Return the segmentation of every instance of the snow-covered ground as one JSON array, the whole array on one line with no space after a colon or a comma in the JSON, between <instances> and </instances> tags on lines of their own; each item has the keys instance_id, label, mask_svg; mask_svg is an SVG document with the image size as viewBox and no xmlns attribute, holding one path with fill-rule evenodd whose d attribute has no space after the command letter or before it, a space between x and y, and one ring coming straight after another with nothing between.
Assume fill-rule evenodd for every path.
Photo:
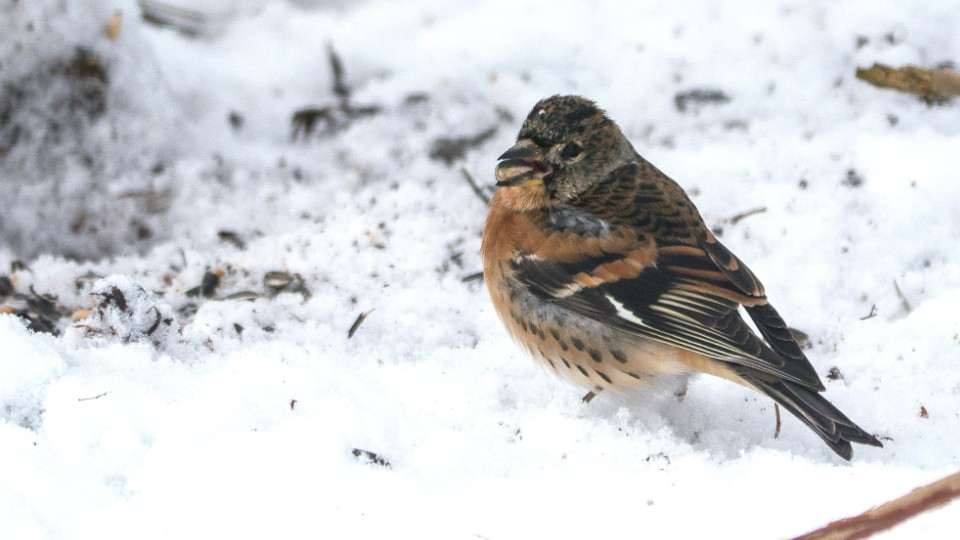
<instances>
[{"instance_id":1,"label":"snow-covered ground","mask_svg":"<svg viewBox=\"0 0 960 540\"><path fill-rule=\"evenodd\" d=\"M508 1L405 2L241 1L149 3L186 7L177 14L189 33L143 21L133 0L0 0L0 271L16 292L3 291L0 319L0 526L3 538L301 537L358 538L785 538L854 514L960 469L960 105L929 105L911 96L876 89L855 79L855 67L879 63L932 65L960 60L960 6L956 2L786 1L755 6L733 1L598 3L592 6ZM512 144L521 120L538 98L572 92L595 99L622 127L642 154L681 183L728 246L752 266L787 322L810 335L808 355L827 384L827 397L885 444L883 449L857 447L853 463L843 462L791 416L776 439L773 403L725 381L696 378L682 402L666 391L581 402L581 391L539 369L505 334L475 273L485 205L464 180L464 171L489 188L496 156ZM884 534L883 538L956 538L960 507L955 503ZM341 59L349 99L336 95L328 48ZM313 108L314 132L294 135L293 114ZM720 91L728 100L677 103L691 90ZM104 31L119 10L119 31L112 40ZM733 216L761 207L767 210L736 221ZM349 338L354 321L372 311Z\"/></svg>"}]
</instances>

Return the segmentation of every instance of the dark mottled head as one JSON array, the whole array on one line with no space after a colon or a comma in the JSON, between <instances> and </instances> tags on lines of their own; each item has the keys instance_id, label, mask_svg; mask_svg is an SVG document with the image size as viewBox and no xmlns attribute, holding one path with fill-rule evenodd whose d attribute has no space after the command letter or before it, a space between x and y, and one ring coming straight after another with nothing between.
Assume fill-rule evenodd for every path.
<instances>
[{"instance_id":1,"label":"dark mottled head","mask_svg":"<svg viewBox=\"0 0 960 540\"><path fill-rule=\"evenodd\" d=\"M540 201L540 207L568 202L616 167L623 164L634 156L634 151L618 127L591 101L578 96L554 96L538 102L525 120L519 133L517 144L500 156L496 171L497 185L504 188L525 190L525 200Z\"/></svg>"}]
</instances>

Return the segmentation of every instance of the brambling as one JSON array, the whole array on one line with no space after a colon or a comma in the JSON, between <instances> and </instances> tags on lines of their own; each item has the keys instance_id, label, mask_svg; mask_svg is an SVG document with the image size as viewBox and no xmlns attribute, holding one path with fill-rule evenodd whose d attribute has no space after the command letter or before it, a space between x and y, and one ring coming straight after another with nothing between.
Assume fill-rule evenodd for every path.
<instances>
[{"instance_id":1,"label":"brambling","mask_svg":"<svg viewBox=\"0 0 960 540\"><path fill-rule=\"evenodd\" d=\"M825 387L781 317L768 301L759 279L711 233L693 204L680 186L639 155L617 126L592 102L579 96L555 96L538 102L524 121L516 144L500 156L496 170L497 190L492 199L482 238L484 275L494 307L513 337L555 372L594 391L655 384L676 375L705 373L728 379L770 397L815 431L835 453L848 460L852 457L851 443L883 446L819 394ZM753 321L763 339L750 329L739 312L741 305Z\"/></svg>"}]
</instances>

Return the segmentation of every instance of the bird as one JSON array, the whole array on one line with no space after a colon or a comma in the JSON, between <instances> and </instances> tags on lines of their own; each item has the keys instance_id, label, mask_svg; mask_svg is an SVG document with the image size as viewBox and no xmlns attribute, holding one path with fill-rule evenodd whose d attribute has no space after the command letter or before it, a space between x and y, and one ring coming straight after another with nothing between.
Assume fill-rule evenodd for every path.
<instances>
[{"instance_id":1,"label":"bird","mask_svg":"<svg viewBox=\"0 0 960 540\"><path fill-rule=\"evenodd\" d=\"M763 285L750 269L715 237L682 187L638 154L616 123L591 100L575 95L556 95L539 101L522 123L516 143L499 157L495 170L496 190L492 196L481 240L484 279L496 312L514 339L551 370L590 391L588 398L606 389L618 393L632 387L649 387L703 373L727 379L771 398L815 432L839 456L849 461L853 454L851 443L882 447L880 440L863 430L821 395L825 387L782 317L768 301ZM749 326L740 310L752 319L756 332Z\"/></svg>"}]
</instances>

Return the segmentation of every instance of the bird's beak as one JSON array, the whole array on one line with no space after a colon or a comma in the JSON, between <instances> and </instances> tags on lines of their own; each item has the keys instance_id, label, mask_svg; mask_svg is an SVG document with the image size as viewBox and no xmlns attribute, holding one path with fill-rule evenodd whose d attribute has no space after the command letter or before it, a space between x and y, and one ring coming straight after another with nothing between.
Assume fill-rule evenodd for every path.
<instances>
[{"instance_id":1,"label":"bird's beak","mask_svg":"<svg viewBox=\"0 0 960 540\"><path fill-rule=\"evenodd\" d=\"M496 168L495 175L498 187L515 186L533 187L543 185L545 177L552 173L552 167L544 161L544 153L531 139L522 139L498 158L499 163Z\"/></svg>"}]
</instances>

